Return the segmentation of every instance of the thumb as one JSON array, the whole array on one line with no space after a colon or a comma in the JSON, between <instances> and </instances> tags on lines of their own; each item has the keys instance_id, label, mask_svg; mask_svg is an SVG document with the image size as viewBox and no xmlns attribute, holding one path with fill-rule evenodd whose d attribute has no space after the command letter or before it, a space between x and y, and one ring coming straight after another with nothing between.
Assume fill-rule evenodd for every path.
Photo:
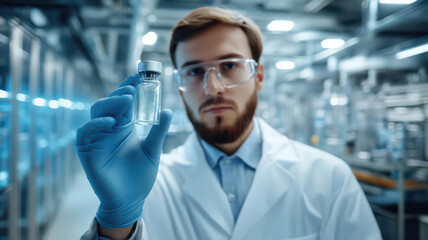
<instances>
[{"instance_id":1,"label":"thumb","mask_svg":"<svg viewBox=\"0 0 428 240\"><path fill-rule=\"evenodd\" d=\"M143 144L145 148L149 155L155 157L159 157L162 150L163 143L166 135L168 131L173 115L172 111L168 109L165 109L161 111L160 116L160 123L161 124L152 126L152 127Z\"/></svg>"}]
</instances>

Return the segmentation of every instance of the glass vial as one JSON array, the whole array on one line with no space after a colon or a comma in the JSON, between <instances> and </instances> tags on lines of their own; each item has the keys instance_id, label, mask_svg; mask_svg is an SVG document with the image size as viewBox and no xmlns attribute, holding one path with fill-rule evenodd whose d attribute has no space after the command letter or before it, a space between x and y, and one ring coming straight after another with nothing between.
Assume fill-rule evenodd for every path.
<instances>
[{"instance_id":1,"label":"glass vial","mask_svg":"<svg viewBox=\"0 0 428 240\"><path fill-rule=\"evenodd\" d=\"M159 125L160 112L161 106L160 107L161 91L161 84L158 79L161 74L162 70L162 63L155 61L143 61L138 64L138 71L140 75L140 79L135 86L137 91L136 96L135 124L152 125Z\"/></svg>"}]
</instances>

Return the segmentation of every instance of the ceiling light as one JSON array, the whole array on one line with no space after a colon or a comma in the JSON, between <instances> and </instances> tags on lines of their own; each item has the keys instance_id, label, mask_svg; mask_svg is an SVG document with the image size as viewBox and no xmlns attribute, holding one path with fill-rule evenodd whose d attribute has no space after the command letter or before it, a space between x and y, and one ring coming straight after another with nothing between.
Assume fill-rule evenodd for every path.
<instances>
[{"instance_id":1,"label":"ceiling light","mask_svg":"<svg viewBox=\"0 0 428 240\"><path fill-rule=\"evenodd\" d=\"M284 70L290 70L295 68L295 63L291 61L280 61L276 62L276 65L275 65L277 69Z\"/></svg>"},{"instance_id":2,"label":"ceiling light","mask_svg":"<svg viewBox=\"0 0 428 240\"><path fill-rule=\"evenodd\" d=\"M33 105L38 106L46 106L46 99L40 98L35 98L34 100L33 98L33 102L32 100Z\"/></svg>"},{"instance_id":3,"label":"ceiling light","mask_svg":"<svg viewBox=\"0 0 428 240\"><path fill-rule=\"evenodd\" d=\"M38 8L34 8L30 10L30 18L33 23L38 27L43 27L47 25L48 21L46 17L41 10L37 9Z\"/></svg>"},{"instance_id":4,"label":"ceiling light","mask_svg":"<svg viewBox=\"0 0 428 240\"><path fill-rule=\"evenodd\" d=\"M18 93L16 96L16 99L19 101L26 101L27 97L26 95L22 93Z\"/></svg>"},{"instance_id":5,"label":"ceiling light","mask_svg":"<svg viewBox=\"0 0 428 240\"><path fill-rule=\"evenodd\" d=\"M420 54L427 52L428 52L428 43L426 43L426 44L406 50L402 51L399 52L395 55L397 59L402 59L406 58Z\"/></svg>"},{"instance_id":6,"label":"ceiling light","mask_svg":"<svg viewBox=\"0 0 428 240\"><path fill-rule=\"evenodd\" d=\"M85 108L85 107L84 103L79 101L79 102L76 103L76 106L77 110L84 110Z\"/></svg>"},{"instance_id":7,"label":"ceiling light","mask_svg":"<svg viewBox=\"0 0 428 240\"><path fill-rule=\"evenodd\" d=\"M72 101L68 99L60 98L59 100L58 98L58 103L60 107L69 108L71 108L72 104Z\"/></svg>"},{"instance_id":8,"label":"ceiling light","mask_svg":"<svg viewBox=\"0 0 428 240\"><path fill-rule=\"evenodd\" d=\"M142 37L142 41L144 45L154 45L156 43L158 36L155 32L152 31L147 33Z\"/></svg>"},{"instance_id":9,"label":"ceiling light","mask_svg":"<svg viewBox=\"0 0 428 240\"><path fill-rule=\"evenodd\" d=\"M267 29L270 31L289 31L293 29L294 27L295 26L293 21L283 20L273 20L267 25Z\"/></svg>"},{"instance_id":10,"label":"ceiling light","mask_svg":"<svg viewBox=\"0 0 428 240\"><path fill-rule=\"evenodd\" d=\"M70 109L72 108L73 104L73 102L71 100L67 99L65 99L64 103L64 107Z\"/></svg>"},{"instance_id":11,"label":"ceiling light","mask_svg":"<svg viewBox=\"0 0 428 240\"><path fill-rule=\"evenodd\" d=\"M345 42L343 39L326 39L321 42L322 49L323 48L329 49L334 48L339 48L343 46L344 46Z\"/></svg>"},{"instance_id":12,"label":"ceiling light","mask_svg":"<svg viewBox=\"0 0 428 240\"><path fill-rule=\"evenodd\" d=\"M9 43L9 38L4 35L0 33L0 43L7 44Z\"/></svg>"},{"instance_id":13,"label":"ceiling light","mask_svg":"<svg viewBox=\"0 0 428 240\"><path fill-rule=\"evenodd\" d=\"M152 23L156 22L157 18L156 15L152 14L150 14L147 18L148 21Z\"/></svg>"},{"instance_id":14,"label":"ceiling light","mask_svg":"<svg viewBox=\"0 0 428 240\"><path fill-rule=\"evenodd\" d=\"M48 102L48 106L53 109L55 109L59 108L59 102L56 100L51 100Z\"/></svg>"},{"instance_id":15,"label":"ceiling light","mask_svg":"<svg viewBox=\"0 0 428 240\"><path fill-rule=\"evenodd\" d=\"M8 98L9 97L9 93L6 91L0 89L0 98Z\"/></svg>"},{"instance_id":16,"label":"ceiling light","mask_svg":"<svg viewBox=\"0 0 428 240\"><path fill-rule=\"evenodd\" d=\"M380 0L378 1L382 4L411 4L417 1L418 0Z\"/></svg>"}]
</instances>

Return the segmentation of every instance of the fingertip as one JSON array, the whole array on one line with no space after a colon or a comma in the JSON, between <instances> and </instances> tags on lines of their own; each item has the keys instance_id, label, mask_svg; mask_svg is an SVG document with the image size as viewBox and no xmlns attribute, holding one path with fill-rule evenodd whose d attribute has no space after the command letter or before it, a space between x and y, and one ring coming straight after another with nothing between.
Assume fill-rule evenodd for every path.
<instances>
[{"instance_id":1,"label":"fingertip","mask_svg":"<svg viewBox=\"0 0 428 240\"><path fill-rule=\"evenodd\" d=\"M173 117L173 111L169 109L163 109L162 111L161 109L160 124L168 127L166 127L167 130L165 131L168 131L170 125Z\"/></svg>"},{"instance_id":2,"label":"fingertip","mask_svg":"<svg viewBox=\"0 0 428 240\"><path fill-rule=\"evenodd\" d=\"M104 117L100 118L100 125L102 125L104 127L111 127L115 125L116 123L116 119L112 117L108 116L106 117Z\"/></svg>"},{"instance_id":3,"label":"fingertip","mask_svg":"<svg viewBox=\"0 0 428 240\"><path fill-rule=\"evenodd\" d=\"M161 121L164 120L171 120L173 117L173 111L169 109L162 109L161 112Z\"/></svg>"},{"instance_id":4,"label":"fingertip","mask_svg":"<svg viewBox=\"0 0 428 240\"><path fill-rule=\"evenodd\" d=\"M124 95L114 96L109 97L111 101L109 102L105 102L104 105L108 106L108 104L113 104L121 106L129 104L133 102L134 98L134 96L130 94L122 94ZM109 106L112 107L112 106L113 105Z\"/></svg>"},{"instance_id":5,"label":"fingertip","mask_svg":"<svg viewBox=\"0 0 428 240\"><path fill-rule=\"evenodd\" d=\"M119 96L124 99L124 100L130 102L128 101L133 102L134 96L131 94L126 94Z\"/></svg>"},{"instance_id":6,"label":"fingertip","mask_svg":"<svg viewBox=\"0 0 428 240\"><path fill-rule=\"evenodd\" d=\"M134 74L133 74L129 76L121 83L119 87L120 87L128 85L135 85L135 84L139 79L140 77L138 73Z\"/></svg>"},{"instance_id":7,"label":"fingertip","mask_svg":"<svg viewBox=\"0 0 428 240\"><path fill-rule=\"evenodd\" d=\"M135 87L132 85L127 85L118 88L112 92L108 95L109 97L114 96L119 96L127 94L133 95L134 96L136 91Z\"/></svg>"},{"instance_id":8,"label":"fingertip","mask_svg":"<svg viewBox=\"0 0 428 240\"><path fill-rule=\"evenodd\" d=\"M91 105L90 110L90 115L91 119L97 118L96 117L96 113L98 109L98 106L103 103L102 102L106 100L106 98L101 98L97 100Z\"/></svg>"},{"instance_id":9,"label":"fingertip","mask_svg":"<svg viewBox=\"0 0 428 240\"><path fill-rule=\"evenodd\" d=\"M110 117L102 117L100 118L96 118L90 121L76 131L76 143L75 141L76 146L80 146L85 145L91 142L92 135L97 133L98 132L106 130L111 127L115 125L116 121L114 118Z\"/></svg>"},{"instance_id":10,"label":"fingertip","mask_svg":"<svg viewBox=\"0 0 428 240\"><path fill-rule=\"evenodd\" d=\"M132 95L134 96L136 92L136 90L135 86L131 85L127 85L127 89L128 87L131 94Z\"/></svg>"}]
</instances>

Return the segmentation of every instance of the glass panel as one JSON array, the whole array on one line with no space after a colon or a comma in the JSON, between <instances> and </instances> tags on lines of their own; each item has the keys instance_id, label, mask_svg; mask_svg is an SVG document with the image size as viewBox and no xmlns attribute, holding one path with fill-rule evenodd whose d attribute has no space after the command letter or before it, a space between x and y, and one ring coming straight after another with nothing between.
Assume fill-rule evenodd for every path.
<instances>
[{"instance_id":1,"label":"glass panel","mask_svg":"<svg viewBox=\"0 0 428 240\"><path fill-rule=\"evenodd\" d=\"M2 29L0 31L0 238L7 236L8 216L7 192L10 181L9 175L10 173L10 164L9 166L10 158L10 120L11 104L10 100L11 82L9 45L10 33L9 29Z\"/></svg>"},{"instance_id":2,"label":"glass panel","mask_svg":"<svg viewBox=\"0 0 428 240\"><path fill-rule=\"evenodd\" d=\"M30 169L31 169L30 158L30 141L29 132L31 120L30 114L29 93L29 78L30 62L31 44L31 40L28 36L24 35L23 39L22 60L22 69L21 89L18 94L16 98L20 101L20 105L19 114L20 115L19 140L20 144L19 145L20 150L19 150L18 173L19 178L21 179L27 176ZM27 199L22 198L22 202ZM21 186L24 187L25 185Z\"/></svg>"}]
</instances>

